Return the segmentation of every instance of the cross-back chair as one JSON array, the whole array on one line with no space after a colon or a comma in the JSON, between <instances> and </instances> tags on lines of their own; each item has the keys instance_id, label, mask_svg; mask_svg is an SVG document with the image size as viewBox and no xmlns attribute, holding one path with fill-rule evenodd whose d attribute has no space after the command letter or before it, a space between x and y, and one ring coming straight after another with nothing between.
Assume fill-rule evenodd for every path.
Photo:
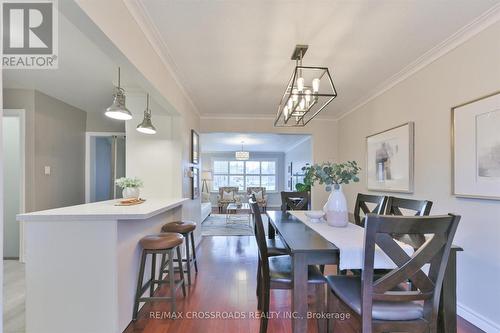
<instances>
[{"instance_id":1,"label":"cross-back chair","mask_svg":"<svg viewBox=\"0 0 500 333\"><path fill-rule=\"evenodd\" d=\"M369 213L379 214L379 215L384 213L387 202L387 197L385 196L370 195L358 193L355 205L354 216L355 224L363 227L364 225L365 217ZM374 209L370 210L366 203L371 203L376 205ZM360 216L363 212L364 216Z\"/></svg>"},{"instance_id":2,"label":"cross-back chair","mask_svg":"<svg viewBox=\"0 0 500 333\"><path fill-rule=\"evenodd\" d=\"M258 309L262 311L263 315L260 320L260 333L267 332L270 297L270 289L292 289L293 285L292 263L290 255L270 256L268 251L262 218L258 203L252 197L249 201L254 218L255 228L255 235L258 247L259 257L259 269L260 288L258 295ZM316 266L309 266L308 271L308 284L315 287L315 299L316 311L323 312L325 307L325 302L324 286L325 280L323 276ZM326 333L326 320L318 320L318 331L321 333ZM307 298L302 301L307 302Z\"/></svg>"},{"instance_id":3,"label":"cross-back chair","mask_svg":"<svg viewBox=\"0 0 500 333\"><path fill-rule=\"evenodd\" d=\"M403 198L394 197L390 196L387 200L386 211L386 215L404 216L402 209L406 210L410 210L414 216L429 216L432 206L432 201L424 200L419 200ZM394 234L395 238L416 248L417 248L425 242L425 238L423 235L409 234Z\"/></svg>"},{"instance_id":4,"label":"cross-back chair","mask_svg":"<svg viewBox=\"0 0 500 333\"><path fill-rule=\"evenodd\" d=\"M331 291L328 295L329 312L348 311L354 314L354 327L362 333L383 332L437 332L437 317L442 284L452 243L460 218L454 215L414 217L390 216L367 214L365 230L364 262L362 276L328 276L327 281ZM411 256L393 239L392 233L412 233L431 236ZM378 246L397 266L381 277L374 277L375 247ZM408 288L407 280L412 282L413 288Z\"/></svg>"},{"instance_id":5,"label":"cross-back chair","mask_svg":"<svg viewBox=\"0 0 500 333\"><path fill-rule=\"evenodd\" d=\"M281 198L282 202L281 209L282 211L293 210L309 210L311 205L309 192L289 192L281 191Z\"/></svg>"}]
</instances>

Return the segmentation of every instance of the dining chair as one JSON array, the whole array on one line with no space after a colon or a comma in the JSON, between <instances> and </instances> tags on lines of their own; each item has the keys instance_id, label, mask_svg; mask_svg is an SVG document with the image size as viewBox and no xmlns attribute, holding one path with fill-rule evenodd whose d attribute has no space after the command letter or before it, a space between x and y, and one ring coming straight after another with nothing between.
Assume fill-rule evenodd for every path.
<instances>
[{"instance_id":1,"label":"dining chair","mask_svg":"<svg viewBox=\"0 0 500 333\"><path fill-rule=\"evenodd\" d=\"M309 192L289 192L281 191L281 198L282 202L281 209L282 211L293 210L310 210L311 203L310 196Z\"/></svg>"},{"instance_id":2,"label":"dining chair","mask_svg":"<svg viewBox=\"0 0 500 333\"><path fill-rule=\"evenodd\" d=\"M370 213L379 214L379 215L384 213L388 198L385 196L370 195L358 193L355 205L354 212L354 220L356 225L364 227L365 216ZM367 203L376 204L372 211L368 208ZM364 216L360 216L363 212Z\"/></svg>"},{"instance_id":3,"label":"dining chair","mask_svg":"<svg viewBox=\"0 0 500 333\"><path fill-rule=\"evenodd\" d=\"M258 253L260 261L260 289L258 297L258 309L262 311L259 333L263 333L267 332L270 297L270 289L292 289L293 284L292 261L290 255L275 256L273 257L269 256L261 213L257 202L251 198L248 203L251 205L254 218L256 233L255 235L258 247ZM308 266L308 281L309 285L314 287L315 291L315 310L322 314L325 309L325 279L316 266ZM318 322L318 331L322 333L326 332L326 320L320 319ZM302 301L307 302L307 298Z\"/></svg>"},{"instance_id":4,"label":"dining chair","mask_svg":"<svg viewBox=\"0 0 500 333\"><path fill-rule=\"evenodd\" d=\"M390 196L387 200L386 210L385 215L404 216L403 212L406 210L411 211L413 216L426 216L430 215L431 210L433 202L426 200L419 200L403 198L394 197ZM410 245L417 248L425 242L425 238L423 235L411 234L394 234L393 236L400 241Z\"/></svg>"},{"instance_id":5,"label":"dining chair","mask_svg":"<svg viewBox=\"0 0 500 333\"><path fill-rule=\"evenodd\" d=\"M335 324L347 324L362 333L387 332L437 332L437 318L442 284L453 239L461 216L452 215L415 217L411 216L392 216L368 214L366 219L365 228L364 258L362 276L327 276L327 283L330 289L327 296L329 313L352 313L353 319L350 323L329 320L329 328L335 329ZM416 233L422 235L429 235L429 239L410 256L392 237L392 233ZM396 268L381 276L374 276L374 267L376 246L395 263ZM409 279L415 288L411 289L406 284Z\"/></svg>"}]
</instances>

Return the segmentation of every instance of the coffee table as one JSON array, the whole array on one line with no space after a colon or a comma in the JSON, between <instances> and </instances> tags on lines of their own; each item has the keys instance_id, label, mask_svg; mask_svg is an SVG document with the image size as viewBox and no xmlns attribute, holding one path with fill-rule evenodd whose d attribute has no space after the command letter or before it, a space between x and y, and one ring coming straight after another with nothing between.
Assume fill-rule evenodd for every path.
<instances>
[{"instance_id":1,"label":"coffee table","mask_svg":"<svg viewBox=\"0 0 500 333\"><path fill-rule=\"evenodd\" d=\"M252 214L250 206L248 203L243 203L239 204L235 203L229 203L226 209L226 224L232 224L230 223L236 224L237 222L235 221L231 222L231 215L242 214L248 214L248 226L251 227L251 216Z\"/></svg>"}]
</instances>

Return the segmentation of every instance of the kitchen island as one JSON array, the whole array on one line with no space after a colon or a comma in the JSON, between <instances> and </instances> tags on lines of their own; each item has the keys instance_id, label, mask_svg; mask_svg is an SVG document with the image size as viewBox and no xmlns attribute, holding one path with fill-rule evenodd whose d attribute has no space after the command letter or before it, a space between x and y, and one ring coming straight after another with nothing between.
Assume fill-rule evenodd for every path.
<instances>
[{"instance_id":1,"label":"kitchen island","mask_svg":"<svg viewBox=\"0 0 500 333\"><path fill-rule=\"evenodd\" d=\"M139 266L140 252L139 239L145 235L159 233L162 225L181 218L183 203L190 199L149 199L142 204L134 206L116 206L116 200L74 206L18 215L18 221L24 222L25 238L26 283L26 333L106 333L123 332L131 320ZM148 277L150 273L147 268L144 276Z\"/></svg>"}]
</instances>

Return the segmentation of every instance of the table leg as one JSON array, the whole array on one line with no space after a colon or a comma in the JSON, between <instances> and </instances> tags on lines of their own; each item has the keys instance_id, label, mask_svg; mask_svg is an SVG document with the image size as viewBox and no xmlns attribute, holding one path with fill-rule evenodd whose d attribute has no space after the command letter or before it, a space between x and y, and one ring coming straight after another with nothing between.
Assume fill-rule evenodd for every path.
<instances>
[{"instance_id":1,"label":"table leg","mask_svg":"<svg viewBox=\"0 0 500 333\"><path fill-rule=\"evenodd\" d=\"M457 318L456 309L457 305L456 294L456 256L457 250L451 249L443 282L439 307L438 318L438 332L457 332Z\"/></svg>"},{"instance_id":2,"label":"table leg","mask_svg":"<svg viewBox=\"0 0 500 333\"><path fill-rule=\"evenodd\" d=\"M275 239L275 235L276 233L275 229L272 224L269 220L269 217L268 219L268 238L271 239Z\"/></svg>"},{"instance_id":3,"label":"table leg","mask_svg":"<svg viewBox=\"0 0 500 333\"><path fill-rule=\"evenodd\" d=\"M292 333L302 333L307 332L307 314L308 306L307 302L308 292L308 270L306 258L306 255L302 253L295 253L292 255L293 261L293 279L292 302Z\"/></svg>"}]
</instances>

